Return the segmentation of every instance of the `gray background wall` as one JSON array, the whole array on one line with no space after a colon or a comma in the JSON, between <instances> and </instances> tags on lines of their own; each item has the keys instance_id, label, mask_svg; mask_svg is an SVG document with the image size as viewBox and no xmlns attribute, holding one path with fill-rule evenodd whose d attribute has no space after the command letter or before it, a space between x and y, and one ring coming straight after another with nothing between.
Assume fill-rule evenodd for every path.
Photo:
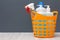
<instances>
[{"instance_id":1,"label":"gray background wall","mask_svg":"<svg viewBox=\"0 0 60 40\"><path fill-rule=\"evenodd\" d=\"M59 11L58 18L56 31L59 32L60 30L60 17L59 19L60 15L60 0L0 0L0 32L29 32L30 31L31 33L32 29L32 26L30 16L31 15L27 14L26 9L25 11L24 6L30 3L30 2L34 2L36 5L39 1L43 1L45 4L49 4L50 5L52 10L58 10Z\"/></svg>"}]
</instances>

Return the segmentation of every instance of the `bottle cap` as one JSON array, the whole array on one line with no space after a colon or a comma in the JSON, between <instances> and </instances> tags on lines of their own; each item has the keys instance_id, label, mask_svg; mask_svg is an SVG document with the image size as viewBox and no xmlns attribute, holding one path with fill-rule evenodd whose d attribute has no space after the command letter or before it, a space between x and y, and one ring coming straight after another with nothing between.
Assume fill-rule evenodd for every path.
<instances>
[{"instance_id":1,"label":"bottle cap","mask_svg":"<svg viewBox=\"0 0 60 40\"><path fill-rule=\"evenodd\" d=\"M38 5L42 5L43 7L44 3L43 2L39 2Z\"/></svg>"}]
</instances>

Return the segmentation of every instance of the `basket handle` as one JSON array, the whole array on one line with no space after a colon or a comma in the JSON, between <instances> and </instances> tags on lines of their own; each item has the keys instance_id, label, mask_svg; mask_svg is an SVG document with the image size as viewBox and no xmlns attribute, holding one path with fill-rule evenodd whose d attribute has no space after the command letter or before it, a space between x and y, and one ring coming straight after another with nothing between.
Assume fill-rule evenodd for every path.
<instances>
[{"instance_id":1,"label":"basket handle","mask_svg":"<svg viewBox=\"0 0 60 40\"><path fill-rule=\"evenodd\" d=\"M58 15L58 11L53 11L53 16L57 16Z\"/></svg>"}]
</instances>

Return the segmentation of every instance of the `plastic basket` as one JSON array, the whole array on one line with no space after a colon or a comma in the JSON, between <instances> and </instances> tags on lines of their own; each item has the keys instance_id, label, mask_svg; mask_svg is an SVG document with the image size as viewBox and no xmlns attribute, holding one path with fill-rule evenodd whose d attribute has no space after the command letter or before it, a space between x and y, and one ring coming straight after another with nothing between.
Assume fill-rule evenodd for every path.
<instances>
[{"instance_id":1,"label":"plastic basket","mask_svg":"<svg viewBox=\"0 0 60 40\"><path fill-rule=\"evenodd\" d=\"M54 35L56 28L56 24L57 16L58 12L57 11L53 11L53 15L55 16L46 16L36 13L38 12L32 11L31 12L31 16L33 29L34 36L40 38L49 38L54 37Z\"/></svg>"}]
</instances>

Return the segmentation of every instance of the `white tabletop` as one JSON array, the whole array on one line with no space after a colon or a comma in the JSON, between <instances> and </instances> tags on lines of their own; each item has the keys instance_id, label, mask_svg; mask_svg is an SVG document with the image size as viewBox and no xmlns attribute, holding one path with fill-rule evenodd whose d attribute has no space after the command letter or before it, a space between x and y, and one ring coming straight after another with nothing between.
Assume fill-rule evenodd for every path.
<instances>
[{"instance_id":1,"label":"white tabletop","mask_svg":"<svg viewBox=\"0 0 60 40\"><path fill-rule=\"evenodd\" d=\"M60 40L60 33L59 32L55 33L55 37L53 38L36 38L34 37L32 32L17 32L13 33L0 33L0 40Z\"/></svg>"}]
</instances>

